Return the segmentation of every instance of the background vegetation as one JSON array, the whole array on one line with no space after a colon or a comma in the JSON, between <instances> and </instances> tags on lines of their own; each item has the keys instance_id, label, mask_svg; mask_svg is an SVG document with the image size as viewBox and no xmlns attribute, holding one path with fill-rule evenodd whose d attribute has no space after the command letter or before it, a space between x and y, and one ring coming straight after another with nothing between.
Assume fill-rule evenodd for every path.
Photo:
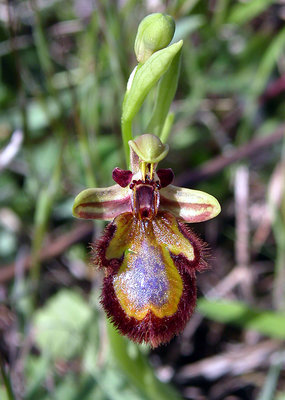
<instances>
[{"instance_id":1,"label":"background vegetation","mask_svg":"<svg viewBox=\"0 0 285 400\"><path fill-rule=\"evenodd\" d=\"M90 0L0 1L0 222L0 399L123 400L176 399L210 400L233 399L285 400L284 350L285 328L285 146L284 142L285 92L285 4L283 0L212 0L134 1ZM157 10L171 14L177 22L176 39L184 38L181 74L176 98L172 108L176 115L169 143L172 148L163 166L174 168L177 184L204 190L216 196L222 205L222 214L214 220L193 227L211 247L211 269L198 277L199 298L197 310L183 333L169 344L153 351L144 346L137 347L120 336L107 324L99 303L102 274L89 264L88 244L99 236L105 224L74 220L71 214L73 199L78 192L89 186L107 186L111 184L111 171L115 166L125 167L120 128L121 105L128 77L135 64L133 45L138 24L145 15ZM135 123L136 133L143 133L153 105L154 92L149 97Z\"/></svg>"}]
</instances>

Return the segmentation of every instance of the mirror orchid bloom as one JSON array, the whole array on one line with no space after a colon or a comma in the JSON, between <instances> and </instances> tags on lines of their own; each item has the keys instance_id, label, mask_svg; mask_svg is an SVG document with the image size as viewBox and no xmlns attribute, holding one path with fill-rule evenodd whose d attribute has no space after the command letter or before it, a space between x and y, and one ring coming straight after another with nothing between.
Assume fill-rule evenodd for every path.
<instances>
[{"instance_id":1,"label":"mirror orchid bloom","mask_svg":"<svg viewBox=\"0 0 285 400\"><path fill-rule=\"evenodd\" d=\"M162 143L158 137L150 134L144 134L129 142L131 153L131 172L115 168L113 172L113 178L116 184L110 187L83 190L75 199L73 210L74 216L86 219L94 219L113 220L107 226L102 236L93 247L93 259L98 266L105 270L105 275L101 298L101 302L109 318L120 332L136 342L140 343L145 342L154 347L167 342L175 335L182 331L194 310L196 299L196 272L208 267L203 257L205 245L190 229L186 223L193 223L205 221L215 217L220 211L220 205L214 197L201 191L176 187L171 184L174 175L171 169L156 169L157 164L168 154L168 145Z\"/></svg>"}]
</instances>

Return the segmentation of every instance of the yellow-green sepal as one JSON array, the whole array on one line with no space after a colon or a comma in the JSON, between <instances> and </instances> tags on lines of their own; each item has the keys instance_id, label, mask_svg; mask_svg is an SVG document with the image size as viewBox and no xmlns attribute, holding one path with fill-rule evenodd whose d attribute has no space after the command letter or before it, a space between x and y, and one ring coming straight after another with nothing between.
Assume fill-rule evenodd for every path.
<instances>
[{"instance_id":1,"label":"yellow-green sepal","mask_svg":"<svg viewBox=\"0 0 285 400\"><path fill-rule=\"evenodd\" d=\"M112 220L119 214L127 212L131 212L131 201L128 188L123 188L118 185L114 185L106 188L89 188L79 193L75 199L73 207L73 215L78 218L89 219Z\"/></svg>"},{"instance_id":2,"label":"yellow-green sepal","mask_svg":"<svg viewBox=\"0 0 285 400\"><path fill-rule=\"evenodd\" d=\"M214 196L201 191L177 187L173 185L170 185L160 190L160 209L169 211L174 215L181 218L185 221L190 223L201 222L214 218L216 216L220 213L221 209L219 202Z\"/></svg>"},{"instance_id":3,"label":"yellow-green sepal","mask_svg":"<svg viewBox=\"0 0 285 400\"><path fill-rule=\"evenodd\" d=\"M139 160L147 163L156 164L166 157L170 148L167 144L163 144L160 139L156 136L151 134L143 134L134 139L129 141L129 145L132 151L134 151L139 158Z\"/></svg>"}]
</instances>

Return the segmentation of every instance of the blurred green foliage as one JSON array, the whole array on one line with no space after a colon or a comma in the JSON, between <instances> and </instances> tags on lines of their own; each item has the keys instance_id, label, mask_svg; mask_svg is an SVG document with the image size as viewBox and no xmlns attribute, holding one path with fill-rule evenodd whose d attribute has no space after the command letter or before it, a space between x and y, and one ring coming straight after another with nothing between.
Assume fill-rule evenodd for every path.
<instances>
[{"instance_id":1,"label":"blurred green foliage","mask_svg":"<svg viewBox=\"0 0 285 400\"><path fill-rule=\"evenodd\" d=\"M93 270L86 272L87 246L87 242L73 245L53 259L42 263L41 255L61 234L71 232L77 225L71 214L71 205L76 194L85 187L110 185L112 168L125 166L120 127L122 104L128 77L136 63L133 48L137 27L141 19L150 12L163 11L175 17L177 27L173 41L184 40L178 91L172 110L176 114L169 142L171 150L167 161L178 175L255 138L272 133L285 120L284 93L280 88L285 75L285 50L284 5L279 1L260 0L242 1L217 0L212 2L193 0L158 1L158 9L152 9L151 2L130 0L124 1L59 0L46 2L24 0L12 4L0 3L0 159L15 129L23 129L24 141L15 158L0 171L0 258L0 281L5 289L0 295L2 304L13 311L16 324L17 339L13 352L4 348L1 361L0 400L23 398L27 400L64 399L108 399L121 400L178 399L179 395L172 388L158 379L148 360L149 349L138 347L118 335L110 325L106 327L99 303L100 274ZM199 309L202 314L223 324L237 324L244 330L253 329L267 336L284 338L285 282L285 212L283 191L280 201L272 204L271 226L274 238L263 244L256 259L269 262L270 285L259 291L270 295L263 300L262 294L254 293L253 302L223 301L200 300ZM270 148L260 162L251 164L254 181L252 186L264 203L268 202L268 183L277 165L285 159L285 143ZM236 167L231 166L209 181L198 186L218 197L225 210L233 208L232 178ZM215 246L232 261L234 248L233 212L222 215ZM145 132L154 108L151 129L157 124L154 104L157 93L153 89L133 123L135 134ZM271 367L259 399L284 399L285 395L277 386L280 368ZM9 281L1 278L10 262L16 265L15 280ZM30 271L24 277L22 260L27 252L31 252ZM22 382L14 383L14 367L20 358ZM97 238L103 227L96 223L94 231ZM4 368L4 358L12 364L9 370ZM234 265L229 262L228 267L221 270L225 273ZM285 181L284 166L280 182Z\"/></svg>"}]
</instances>

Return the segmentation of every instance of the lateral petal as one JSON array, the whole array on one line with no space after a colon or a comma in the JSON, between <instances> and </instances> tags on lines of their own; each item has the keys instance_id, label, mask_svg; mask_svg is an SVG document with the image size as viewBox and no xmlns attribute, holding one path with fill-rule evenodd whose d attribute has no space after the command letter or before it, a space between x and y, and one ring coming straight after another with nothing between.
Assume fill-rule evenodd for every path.
<instances>
[{"instance_id":1,"label":"lateral petal","mask_svg":"<svg viewBox=\"0 0 285 400\"><path fill-rule=\"evenodd\" d=\"M91 219L111 220L122 213L131 212L131 201L128 188L121 188L118 184L105 188L92 188L84 190L78 194L74 201L73 210L73 215L78 218Z\"/></svg>"},{"instance_id":2,"label":"lateral petal","mask_svg":"<svg viewBox=\"0 0 285 400\"><path fill-rule=\"evenodd\" d=\"M220 205L217 199L211 195L201 191L177 187L173 185L170 185L160 190L160 210L165 210L170 212L176 216L182 218L184 221L192 223L205 221L215 217L220 213L221 209Z\"/></svg>"}]
</instances>

